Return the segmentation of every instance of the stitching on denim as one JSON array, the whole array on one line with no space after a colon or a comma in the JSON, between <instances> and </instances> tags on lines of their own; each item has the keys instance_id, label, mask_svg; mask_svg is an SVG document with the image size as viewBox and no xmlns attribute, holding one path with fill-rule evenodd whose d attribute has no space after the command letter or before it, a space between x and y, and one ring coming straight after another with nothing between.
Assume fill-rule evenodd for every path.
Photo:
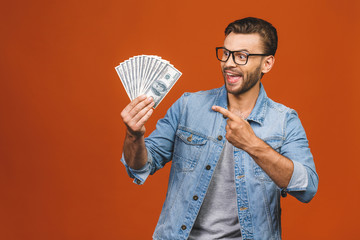
<instances>
[{"instance_id":1,"label":"stitching on denim","mask_svg":"<svg viewBox=\"0 0 360 240\"><path fill-rule=\"evenodd\" d=\"M264 201L266 214L268 226L271 232L271 239L273 239L274 233L273 224L271 214L269 207L270 205L267 199L265 183L263 182L261 182L261 186L263 194L263 199Z\"/></svg>"}]
</instances>

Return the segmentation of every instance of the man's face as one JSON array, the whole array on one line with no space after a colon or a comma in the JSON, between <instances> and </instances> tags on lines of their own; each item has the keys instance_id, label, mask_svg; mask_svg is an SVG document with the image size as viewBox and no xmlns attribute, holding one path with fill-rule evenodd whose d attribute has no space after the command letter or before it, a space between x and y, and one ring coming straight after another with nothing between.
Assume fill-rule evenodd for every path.
<instances>
[{"instance_id":1,"label":"man's face","mask_svg":"<svg viewBox=\"0 0 360 240\"><path fill-rule=\"evenodd\" d=\"M246 65L238 65L234 63L232 56L225 62L221 62L221 67L224 78L225 84L227 90L229 94L239 95L246 92L256 85L261 78L263 57L259 56L252 56L248 57L248 61ZM231 51L244 51L251 54L260 54L264 53L263 47L260 35L255 33L253 34L239 34L231 33L224 39L224 47Z\"/></svg>"}]
</instances>

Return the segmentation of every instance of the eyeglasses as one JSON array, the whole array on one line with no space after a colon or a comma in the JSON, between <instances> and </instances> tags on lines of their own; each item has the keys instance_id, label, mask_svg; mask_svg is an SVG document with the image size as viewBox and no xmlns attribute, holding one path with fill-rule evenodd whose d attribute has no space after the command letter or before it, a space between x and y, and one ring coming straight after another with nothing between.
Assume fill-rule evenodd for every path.
<instances>
[{"instance_id":1,"label":"eyeglasses","mask_svg":"<svg viewBox=\"0 0 360 240\"><path fill-rule=\"evenodd\" d=\"M224 47L216 47L216 55L218 60L222 62L227 62L230 56L231 55L232 55L234 63L235 63L238 65L246 65L248 60L248 57L251 56L269 56L269 54L250 54L246 52L242 51L231 51L227 49Z\"/></svg>"}]
</instances>

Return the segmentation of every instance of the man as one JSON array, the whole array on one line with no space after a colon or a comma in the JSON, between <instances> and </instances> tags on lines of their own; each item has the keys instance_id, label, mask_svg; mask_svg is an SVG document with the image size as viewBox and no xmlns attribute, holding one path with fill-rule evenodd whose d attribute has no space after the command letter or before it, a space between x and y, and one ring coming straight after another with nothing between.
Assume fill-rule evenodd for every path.
<instances>
[{"instance_id":1,"label":"man","mask_svg":"<svg viewBox=\"0 0 360 240\"><path fill-rule=\"evenodd\" d=\"M225 84L222 88L195 93L185 93L168 111L165 117L157 122L156 130L144 140L145 129L144 125L153 112L153 101L143 96L138 97L123 110L121 115L127 127L127 132L124 144L124 153L122 161L125 165L129 174L137 184L142 184L148 176L172 160L167 196L153 238L162 239L281 239L280 211L280 195L284 196L288 193L302 202L309 202L317 192L318 179L305 132L295 111L269 99L260 80L274 65L277 46L277 30L268 22L255 18L245 18L229 24L225 31L224 46L216 48L217 57L220 61Z\"/></svg>"}]
</instances>

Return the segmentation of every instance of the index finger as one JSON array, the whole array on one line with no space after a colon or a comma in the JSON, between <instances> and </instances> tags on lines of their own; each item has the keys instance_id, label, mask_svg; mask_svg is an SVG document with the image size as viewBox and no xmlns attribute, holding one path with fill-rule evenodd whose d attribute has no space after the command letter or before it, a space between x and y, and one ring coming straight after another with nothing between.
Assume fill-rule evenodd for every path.
<instances>
[{"instance_id":1,"label":"index finger","mask_svg":"<svg viewBox=\"0 0 360 240\"><path fill-rule=\"evenodd\" d=\"M147 98L146 95L140 95L140 96L136 98L127 105L124 110L126 112L130 112L139 102L143 101Z\"/></svg>"},{"instance_id":2,"label":"index finger","mask_svg":"<svg viewBox=\"0 0 360 240\"><path fill-rule=\"evenodd\" d=\"M228 119L235 120L233 119L237 118L237 116L228 110L222 107L218 106L212 106L212 110L213 110L220 113L225 117L230 118Z\"/></svg>"}]
</instances>

